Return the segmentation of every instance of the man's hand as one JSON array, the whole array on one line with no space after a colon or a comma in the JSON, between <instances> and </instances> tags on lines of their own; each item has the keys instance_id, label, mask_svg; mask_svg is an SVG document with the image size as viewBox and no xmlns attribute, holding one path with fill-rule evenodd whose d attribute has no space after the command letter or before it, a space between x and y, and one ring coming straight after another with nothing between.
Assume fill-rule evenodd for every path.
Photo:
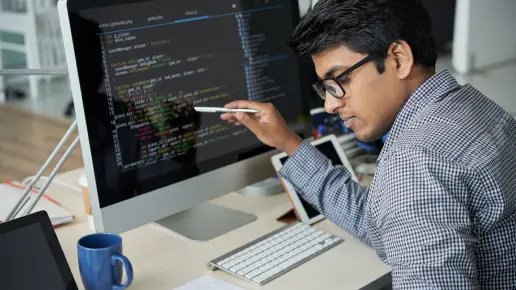
<instances>
[{"instance_id":1,"label":"man's hand","mask_svg":"<svg viewBox=\"0 0 516 290\"><path fill-rule=\"evenodd\" d=\"M225 113L221 115L221 119L225 120L238 126L243 125L245 126L257 136L260 141L269 146L274 147L285 152L289 155L292 155L302 142L302 139L298 136L289 128L284 120L275 107L269 103L262 103L251 101L233 101L224 107L232 109L236 108L247 109L256 109L260 111L256 114L237 112L239 113Z\"/></svg>"}]
</instances>

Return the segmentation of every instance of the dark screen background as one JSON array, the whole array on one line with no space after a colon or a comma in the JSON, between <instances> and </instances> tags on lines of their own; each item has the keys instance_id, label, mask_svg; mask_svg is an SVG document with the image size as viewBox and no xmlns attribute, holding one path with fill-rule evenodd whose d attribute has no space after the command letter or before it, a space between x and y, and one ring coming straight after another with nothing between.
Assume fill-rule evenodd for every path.
<instances>
[{"instance_id":1,"label":"dark screen background","mask_svg":"<svg viewBox=\"0 0 516 290\"><path fill-rule=\"evenodd\" d=\"M69 5L74 44L100 205L104 207L245 159L270 150L245 128L232 126L221 120L219 114L196 113L192 106L221 106L233 100L246 99L274 103L288 123L300 136L307 137L311 129L308 96L311 84L303 80L310 77L303 72L310 69L296 57L286 43L298 20L299 13L296 1L208 1L133 1L107 0L96 8L88 8L86 2L75 2Z\"/></svg>"},{"instance_id":2,"label":"dark screen background","mask_svg":"<svg viewBox=\"0 0 516 290\"><path fill-rule=\"evenodd\" d=\"M1 234L0 235L0 289L10 290L57 289L66 289L66 285L64 282L42 229L39 224L33 224L28 226Z\"/></svg>"},{"instance_id":3,"label":"dark screen background","mask_svg":"<svg viewBox=\"0 0 516 290\"><path fill-rule=\"evenodd\" d=\"M328 141L315 146L319 151L329 158L334 166L339 165L343 165L331 141ZM306 211L309 218L312 218L320 214L314 207L307 202L299 195L298 195L300 199L302 204ZM288 156L281 159L280 160L283 166L288 159Z\"/></svg>"}]
</instances>

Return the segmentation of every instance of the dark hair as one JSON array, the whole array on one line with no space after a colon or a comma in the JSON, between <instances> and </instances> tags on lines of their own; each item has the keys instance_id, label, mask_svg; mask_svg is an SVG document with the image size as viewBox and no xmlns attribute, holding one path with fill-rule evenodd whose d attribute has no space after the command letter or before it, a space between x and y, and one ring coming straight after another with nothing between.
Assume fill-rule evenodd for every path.
<instances>
[{"instance_id":1,"label":"dark hair","mask_svg":"<svg viewBox=\"0 0 516 290\"><path fill-rule=\"evenodd\" d=\"M289 45L300 55L315 54L324 50L342 45L355 52L378 56L375 63L380 73L384 71L384 59L391 44L403 40L410 45L415 63L423 66L435 68L437 53L430 17L420 0L319 0L312 10L308 12L295 29L289 41Z\"/></svg>"}]
</instances>

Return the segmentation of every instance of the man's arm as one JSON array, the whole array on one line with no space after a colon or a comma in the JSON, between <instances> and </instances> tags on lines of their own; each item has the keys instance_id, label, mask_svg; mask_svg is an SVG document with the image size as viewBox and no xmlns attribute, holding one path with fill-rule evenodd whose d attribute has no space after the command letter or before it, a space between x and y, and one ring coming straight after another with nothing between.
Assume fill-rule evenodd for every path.
<instances>
[{"instance_id":1,"label":"man's arm","mask_svg":"<svg viewBox=\"0 0 516 290\"><path fill-rule=\"evenodd\" d=\"M236 125L244 125L256 135L259 140L268 145L285 152L291 156L278 174L298 189L301 196L329 219L366 243L370 245L365 224L365 213L368 190L360 187L357 183L353 182L349 173L344 167L334 167L326 157L306 141L305 142L290 129L273 104L242 100L229 103L225 108L239 108L256 109L260 112L255 114L237 113L224 113L220 118Z\"/></svg>"},{"instance_id":2,"label":"man's arm","mask_svg":"<svg viewBox=\"0 0 516 290\"><path fill-rule=\"evenodd\" d=\"M304 141L290 157L280 171L279 175L293 185L300 196L313 206L327 218L351 234L356 236L365 243L370 245L365 223L366 204L368 189L361 186L352 180L351 175L344 166L333 166L328 158L315 148L308 141Z\"/></svg>"},{"instance_id":3,"label":"man's arm","mask_svg":"<svg viewBox=\"0 0 516 290\"><path fill-rule=\"evenodd\" d=\"M381 161L386 165L380 167L377 173L380 177L376 188L378 192L371 204L371 210L377 224L386 255L385 261L393 267L393 289L474 289L478 287L475 251L478 242L472 225L471 194L467 184L474 176L471 170L441 155L430 152L422 148L399 149L387 159Z\"/></svg>"}]
</instances>

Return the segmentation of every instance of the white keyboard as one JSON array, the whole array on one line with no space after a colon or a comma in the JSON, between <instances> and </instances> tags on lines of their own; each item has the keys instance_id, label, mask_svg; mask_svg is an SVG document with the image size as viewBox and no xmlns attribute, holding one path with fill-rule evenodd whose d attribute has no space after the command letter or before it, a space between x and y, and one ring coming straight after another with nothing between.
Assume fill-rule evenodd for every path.
<instances>
[{"instance_id":1,"label":"white keyboard","mask_svg":"<svg viewBox=\"0 0 516 290\"><path fill-rule=\"evenodd\" d=\"M218 268L248 281L263 285L309 260L343 241L343 239L303 223L297 222L285 226L273 232L259 238L245 245L219 257L209 262L208 265L213 268Z\"/></svg>"}]
</instances>

